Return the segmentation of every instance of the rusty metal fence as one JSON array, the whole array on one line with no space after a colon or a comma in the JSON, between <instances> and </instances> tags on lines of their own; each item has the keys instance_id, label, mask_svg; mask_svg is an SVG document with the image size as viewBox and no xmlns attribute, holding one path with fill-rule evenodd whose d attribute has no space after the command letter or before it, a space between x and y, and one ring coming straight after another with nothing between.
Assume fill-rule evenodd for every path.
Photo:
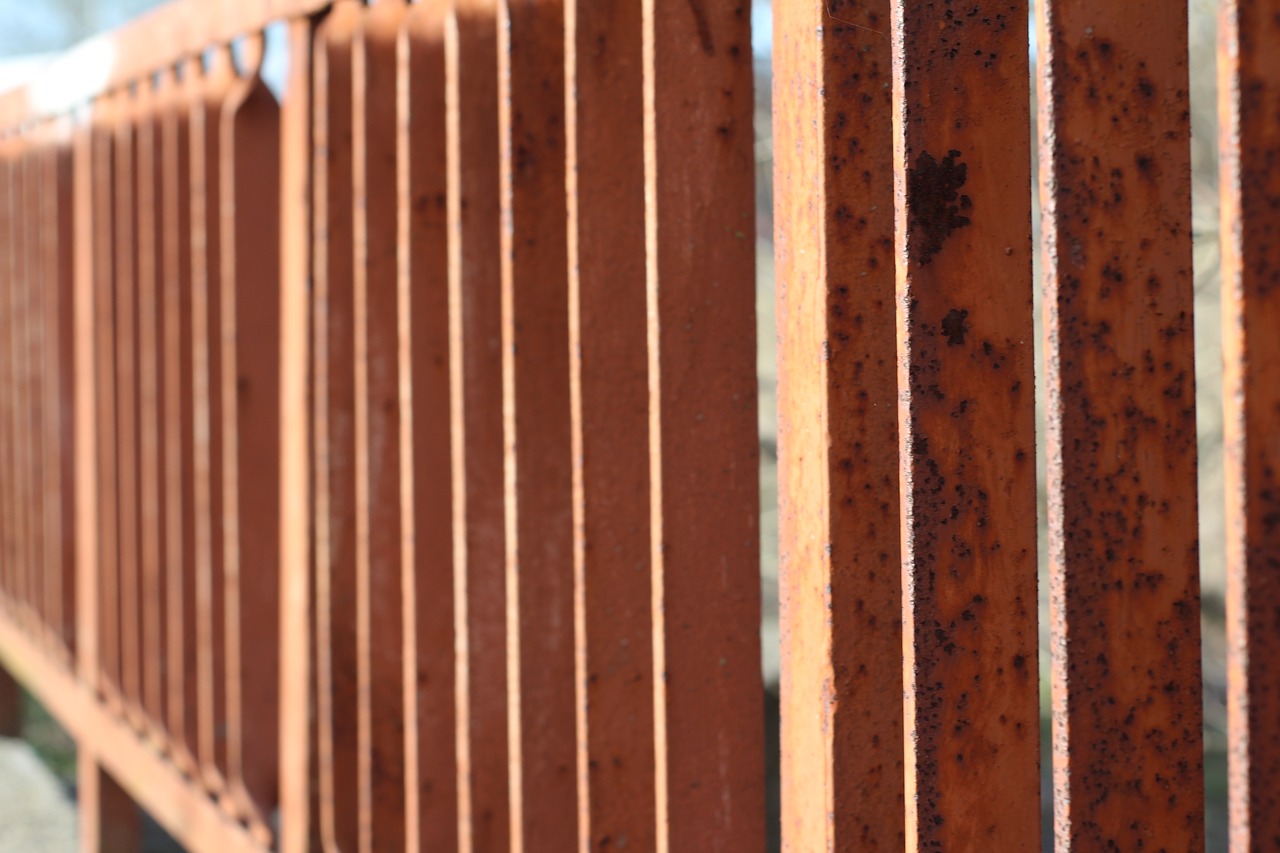
<instances>
[{"instance_id":1,"label":"rusty metal fence","mask_svg":"<svg viewBox=\"0 0 1280 853\"><path fill-rule=\"evenodd\" d=\"M33 85L0 97L0 661L76 738L84 850L136 848L135 801L192 850L751 851L765 848L759 569L751 6L678 0L179 0L69 52ZM1023 1L787 0L773 5L782 611L781 834L785 850L1028 850L1040 847L1040 763L1052 761L1058 850L1203 850L1204 826L1186 3L1040 0L1037 27L1048 427L1037 437L1034 382L1029 8ZM1232 851L1275 849L1280 833L1280 580L1280 254L1280 1L1221 0L1222 210L1227 439ZM1048 449L1053 755L1041 757L1035 448ZM12 726L16 692L0 683L0 726ZM271 56L287 66L282 89L263 82Z\"/></svg>"}]
</instances>

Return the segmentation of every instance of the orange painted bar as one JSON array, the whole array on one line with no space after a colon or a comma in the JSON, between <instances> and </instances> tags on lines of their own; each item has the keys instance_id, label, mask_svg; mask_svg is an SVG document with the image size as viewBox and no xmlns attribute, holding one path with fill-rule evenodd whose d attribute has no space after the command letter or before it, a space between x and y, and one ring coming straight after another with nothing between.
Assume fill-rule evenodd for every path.
<instances>
[{"instance_id":1,"label":"orange painted bar","mask_svg":"<svg viewBox=\"0 0 1280 853\"><path fill-rule=\"evenodd\" d=\"M265 49L262 34L245 38L242 73L229 90L220 117L221 276L219 281L221 350L220 383L223 451L222 462L227 727L226 732L230 795L238 814L246 818L252 835L266 845L271 839L270 821L278 797L279 677L279 571L280 347L279 249L280 123L278 103L259 75Z\"/></svg>"},{"instance_id":2,"label":"orange painted bar","mask_svg":"<svg viewBox=\"0 0 1280 853\"><path fill-rule=\"evenodd\" d=\"M648 398L648 369L646 313L643 85L643 19L639 4L606 5L589 0L568 0L565 5L569 364L573 471L575 674L577 741L577 849L603 849L619 838L642 850L655 847L652 627L649 541Z\"/></svg>"},{"instance_id":3,"label":"orange painted bar","mask_svg":"<svg viewBox=\"0 0 1280 853\"><path fill-rule=\"evenodd\" d=\"M900 491L902 535L906 850L984 848L1006 852L1040 849L1034 386L1032 326L1028 33L1026 3L976 2L963 10L896 0L892 4L894 176L896 217Z\"/></svg>"},{"instance_id":4,"label":"orange painted bar","mask_svg":"<svg viewBox=\"0 0 1280 853\"><path fill-rule=\"evenodd\" d=\"M208 68L200 73L192 63L193 102L190 111L192 266L191 305L192 321L193 479L194 483L197 676L199 734L199 759L202 781L209 790L220 794L225 788L228 764L226 732L227 712L226 688L223 497L222 341L220 295L223 278L221 190L221 115L235 78L229 49L213 50Z\"/></svg>"},{"instance_id":5,"label":"orange painted bar","mask_svg":"<svg viewBox=\"0 0 1280 853\"><path fill-rule=\"evenodd\" d=\"M1234 852L1263 849L1280 837L1280 641L1275 616L1280 600L1276 569L1280 555L1278 468L1280 461L1276 415L1280 402L1280 294L1275 287L1280 250L1274 206L1280 197L1280 176L1273 165L1280 152L1280 128L1274 119L1280 109L1280 5L1266 0L1233 0L1220 4L1218 61L1221 170L1222 295L1227 506L1227 590L1230 846Z\"/></svg>"},{"instance_id":6,"label":"orange painted bar","mask_svg":"<svg viewBox=\"0 0 1280 853\"><path fill-rule=\"evenodd\" d=\"M398 231L401 400L401 443L403 531L405 741L406 781L406 850L454 850L458 843L458 802L454 641L454 598L449 364L447 152L445 125L445 48L446 4L429 2L412 5L404 18L399 41Z\"/></svg>"},{"instance_id":7,"label":"orange painted bar","mask_svg":"<svg viewBox=\"0 0 1280 853\"><path fill-rule=\"evenodd\" d=\"M782 832L787 850L900 849L904 843L901 588L897 450L897 408L891 46L884 33L889 25L889 2L859 3L813 0L778 5L774 17L775 107L774 126L777 319L779 330L779 477L782 668Z\"/></svg>"},{"instance_id":8,"label":"orange painted bar","mask_svg":"<svg viewBox=\"0 0 1280 853\"><path fill-rule=\"evenodd\" d=\"M506 609L504 561L504 507L501 318L497 22L495 0L455 0L446 29L449 308L454 574L458 709L459 849L465 853L508 850L510 842Z\"/></svg>"},{"instance_id":9,"label":"orange painted bar","mask_svg":"<svg viewBox=\"0 0 1280 853\"><path fill-rule=\"evenodd\" d=\"M1203 766L1190 164L1186 3L1047 2L1041 8L1041 191L1045 238L1050 587L1054 684L1055 833L1061 850L1160 848L1204 850Z\"/></svg>"},{"instance_id":10,"label":"orange painted bar","mask_svg":"<svg viewBox=\"0 0 1280 853\"><path fill-rule=\"evenodd\" d=\"M564 13L562 0L502 0L498 17L499 111L502 217L502 317L507 627L512 849L529 851L572 849L577 839L573 534L565 179L565 112Z\"/></svg>"},{"instance_id":11,"label":"orange painted bar","mask_svg":"<svg viewBox=\"0 0 1280 853\"><path fill-rule=\"evenodd\" d=\"M689 4L672 0L643 2L647 281L649 382L652 590L654 646L657 850L756 851L764 846L763 706L760 661L759 511L755 315L755 223L752 70L749 3Z\"/></svg>"},{"instance_id":12,"label":"orange painted bar","mask_svg":"<svg viewBox=\"0 0 1280 853\"><path fill-rule=\"evenodd\" d=\"M190 113L194 92L192 63L180 69L169 69L160 76L160 131L162 155L162 339L164 366L164 414L163 473L167 498L164 505L165 544L164 561L166 600L165 648L170 671L184 676L168 678L166 699L168 738L176 763L184 772L194 774L199 746L197 679L190 676L198 671L196 575L192 329L192 217Z\"/></svg>"},{"instance_id":13,"label":"orange painted bar","mask_svg":"<svg viewBox=\"0 0 1280 853\"><path fill-rule=\"evenodd\" d=\"M358 2L341 2L317 27L314 50L314 326L315 531L318 760L321 841L329 850L356 851L359 845L357 739L355 520L354 351L354 273L352 125L352 43L363 9Z\"/></svg>"}]
</instances>

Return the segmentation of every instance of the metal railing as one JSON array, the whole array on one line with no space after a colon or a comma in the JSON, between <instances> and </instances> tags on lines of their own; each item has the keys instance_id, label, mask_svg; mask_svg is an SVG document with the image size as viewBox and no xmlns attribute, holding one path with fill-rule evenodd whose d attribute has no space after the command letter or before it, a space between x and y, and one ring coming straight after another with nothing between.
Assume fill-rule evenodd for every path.
<instances>
[{"instance_id":1,"label":"metal railing","mask_svg":"<svg viewBox=\"0 0 1280 853\"><path fill-rule=\"evenodd\" d=\"M132 799L193 850L763 850L766 812L760 655L751 27L748 3L564 0L182 0L67 53L38 83L0 98L0 661L76 738L84 849L136 846ZM1041 842L1028 20L1026 3L776 2L774 38L782 637L781 835L785 849L1030 850ZM1060 849L1204 849L1186 5L1151 12L1102 0L1041 0L1038 27L1045 305L1055 828ZM1263 849L1280 834L1277 683L1267 655L1280 642L1275 423L1280 312L1274 243L1280 3L1222 0L1222 116L1233 849ZM0 683L0 727L12 727L15 691Z\"/></svg>"}]
</instances>

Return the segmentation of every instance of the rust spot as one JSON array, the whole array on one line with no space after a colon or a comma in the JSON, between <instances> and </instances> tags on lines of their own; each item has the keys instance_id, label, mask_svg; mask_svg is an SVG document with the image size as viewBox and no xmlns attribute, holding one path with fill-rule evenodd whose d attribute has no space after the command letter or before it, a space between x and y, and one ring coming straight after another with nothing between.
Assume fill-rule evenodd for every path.
<instances>
[{"instance_id":1,"label":"rust spot","mask_svg":"<svg viewBox=\"0 0 1280 853\"><path fill-rule=\"evenodd\" d=\"M963 345L968 328L966 321L969 313L967 310L951 309L942 322L942 331L948 342L948 346L956 346Z\"/></svg>"},{"instance_id":2,"label":"rust spot","mask_svg":"<svg viewBox=\"0 0 1280 853\"><path fill-rule=\"evenodd\" d=\"M971 220L965 213L972 208L970 197L958 193L967 180L967 164L957 161L962 152L952 149L940 162L927 152L921 152L914 167L908 170L908 207L911 212L910 231L921 242L913 248L920 265L928 265L954 230L970 224Z\"/></svg>"}]
</instances>

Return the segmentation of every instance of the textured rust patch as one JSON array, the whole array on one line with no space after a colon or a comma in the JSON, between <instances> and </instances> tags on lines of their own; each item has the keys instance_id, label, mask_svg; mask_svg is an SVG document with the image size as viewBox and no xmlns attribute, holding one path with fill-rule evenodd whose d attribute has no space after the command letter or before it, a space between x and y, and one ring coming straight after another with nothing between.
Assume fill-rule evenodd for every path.
<instances>
[{"instance_id":1,"label":"textured rust patch","mask_svg":"<svg viewBox=\"0 0 1280 853\"><path fill-rule=\"evenodd\" d=\"M959 192L967 180L968 166L958 160L962 152L952 149L939 161L927 151L920 153L913 168L908 170L907 189L910 214L910 240L919 242L912 250L921 265L928 265L954 231L969 225L972 221L966 214L972 210L972 201L970 197Z\"/></svg>"}]
</instances>

